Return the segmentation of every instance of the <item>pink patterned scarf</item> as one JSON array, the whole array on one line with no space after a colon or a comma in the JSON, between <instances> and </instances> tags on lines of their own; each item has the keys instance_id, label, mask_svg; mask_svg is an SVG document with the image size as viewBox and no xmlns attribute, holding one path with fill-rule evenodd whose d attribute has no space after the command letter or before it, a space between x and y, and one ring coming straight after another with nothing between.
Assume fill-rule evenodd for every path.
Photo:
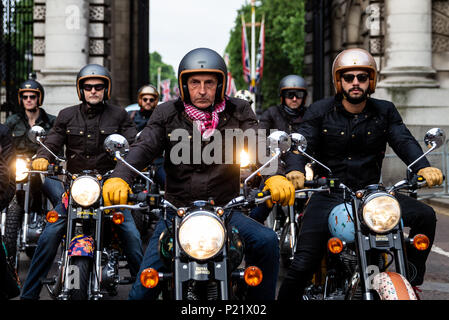
<instances>
[{"instance_id":1,"label":"pink patterned scarf","mask_svg":"<svg viewBox=\"0 0 449 320\"><path fill-rule=\"evenodd\" d=\"M214 132L214 131L218 125L219 117L218 113L224 111L226 103L226 100L223 100L219 105L215 105L214 109L212 113L200 110L192 105L184 103L186 113L193 121L197 123L198 129L201 133L204 138L209 138Z\"/></svg>"}]
</instances>

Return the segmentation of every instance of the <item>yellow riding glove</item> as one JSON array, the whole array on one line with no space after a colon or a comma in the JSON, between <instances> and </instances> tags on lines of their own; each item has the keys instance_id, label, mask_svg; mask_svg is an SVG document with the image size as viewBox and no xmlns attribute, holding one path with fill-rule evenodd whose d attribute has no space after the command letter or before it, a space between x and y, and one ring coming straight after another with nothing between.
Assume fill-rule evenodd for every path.
<instances>
[{"instance_id":1,"label":"yellow riding glove","mask_svg":"<svg viewBox=\"0 0 449 320\"><path fill-rule=\"evenodd\" d=\"M297 189L304 189L305 177L304 173L303 173L299 171L292 171L286 174L286 178L292 183L296 190Z\"/></svg>"},{"instance_id":2,"label":"yellow riding glove","mask_svg":"<svg viewBox=\"0 0 449 320\"><path fill-rule=\"evenodd\" d=\"M271 200L267 200L266 203L269 208L273 207L273 202L282 204L282 206L293 205L295 200L295 189L292 183L284 177L279 175L276 175L271 177L265 182L265 186L263 191L269 190L271 194Z\"/></svg>"},{"instance_id":3,"label":"yellow riding glove","mask_svg":"<svg viewBox=\"0 0 449 320\"><path fill-rule=\"evenodd\" d=\"M421 176L426 180L428 188L433 186L442 184L443 180L443 175L440 169L433 167L426 167L421 169L416 173Z\"/></svg>"},{"instance_id":4,"label":"yellow riding glove","mask_svg":"<svg viewBox=\"0 0 449 320\"><path fill-rule=\"evenodd\" d=\"M104 182L103 187L103 195L104 205L107 206L121 204L127 204L128 196L132 191L130 187L127 182L120 178L115 177L109 179Z\"/></svg>"},{"instance_id":5,"label":"yellow riding glove","mask_svg":"<svg viewBox=\"0 0 449 320\"><path fill-rule=\"evenodd\" d=\"M49 162L47 159L43 158L36 158L32 163L32 169L40 171L44 171L47 170L49 163Z\"/></svg>"}]
</instances>

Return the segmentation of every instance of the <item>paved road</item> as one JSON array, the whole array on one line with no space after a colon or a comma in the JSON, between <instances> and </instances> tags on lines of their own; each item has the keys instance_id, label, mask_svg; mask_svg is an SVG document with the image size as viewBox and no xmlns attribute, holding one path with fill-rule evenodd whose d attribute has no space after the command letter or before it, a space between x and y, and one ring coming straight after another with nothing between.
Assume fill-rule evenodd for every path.
<instances>
[{"instance_id":1,"label":"paved road","mask_svg":"<svg viewBox=\"0 0 449 320\"><path fill-rule=\"evenodd\" d=\"M422 300L449 300L449 212L449 208L438 206L433 206L437 212L437 226L435 243L427 261L427 270L424 283L420 288L423 291L419 294ZM132 285L121 285L117 296L111 297L106 294L104 300L126 300ZM22 261L19 276L23 282L26 278L26 273L29 267L30 260L22 253ZM41 300L47 300L51 299L44 287L41 293ZM121 269L121 275L124 277L129 275L128 269ZM285 270L281 268L279 285L282 280Z\"/></svg>"}]
</instances>

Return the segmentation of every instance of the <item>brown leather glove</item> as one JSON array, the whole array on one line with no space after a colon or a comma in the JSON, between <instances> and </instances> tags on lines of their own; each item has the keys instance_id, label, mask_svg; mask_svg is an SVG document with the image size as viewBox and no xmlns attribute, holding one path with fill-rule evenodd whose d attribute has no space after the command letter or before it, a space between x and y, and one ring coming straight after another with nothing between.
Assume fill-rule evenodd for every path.
<instances>
[{"instance_id":1,"label":"brown leather glove","mask_svg":"<svg viewBox=\"0 0 449 320\"><path fill-rule=\"evenodd\" d=\"M32 169L40 171L44 171L47 170L49 163L49 162L47 159L43 158L36 158L32 163Z\"/></svg>"},{"instance_id":2,"label":"brown leather glove","mask_svg":"<svg viewBox=\"0 0 449 320\"><path fill-rule=\"evenodd\" d=\"M305 177L304 173L303 173L299 171L292 171L286 174L286 178L292 183L296 190L297 189L304 189Z\"/></svg>"},{"instance_id":3,"label":"brown leather glove","mask_svg":"<svg viewBox=\"0 0 449 320\"><path fill-rule=\"evenodd\" d=\"M293 205L295 200L295 190L293 184L284 177L279 175L275 175L266 180L264 190L262 191L269 190L271 194L271 200L267 200L266 203L269 208L273 207L273 202L282 204L282 206Z\"/></svg>"},{"instance_id":4,"label":"brown leather glove","mask_svg":"<svg viewBox=\"0 0 449 320\"><path fill-rule=\"evenodd\" d=\"M443 175L440 169L433 167L426 167L421 169L416 173L421 176L426 180L428 188L433 186L442 184L443 180Z\"/></svg>"}]
</instances>

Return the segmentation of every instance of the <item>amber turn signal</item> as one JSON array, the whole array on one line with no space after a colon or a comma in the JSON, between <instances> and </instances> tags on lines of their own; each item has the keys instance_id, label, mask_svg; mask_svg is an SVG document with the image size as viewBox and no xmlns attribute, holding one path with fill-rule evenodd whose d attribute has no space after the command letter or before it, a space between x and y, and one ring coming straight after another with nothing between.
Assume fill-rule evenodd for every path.
<instances>
[{"instance_id":1,"label":"amber turn signal","mask_svg":"<svg viewBox=\"0 0 449 320\"><path fill-rule=\"evenodd\" d=\"M119 212L115 212L112 217L112 222L117 225L118 225L123 223L125 218L124 217L123 213Z\"/></svg>"},{"instance_id":2,"label":"amber turn signal","mask_svg":"<svg viewBox=\"0 0 449 320\"><path fill-rule=\"evenodd\" d=\"M58 221L59 217L59 216L58 212L57 212L53 210L52 210L47 213L46 218L47 222L52 223L54 223Z\"/></svg>"},{"instance_id":3,"label":"amber turn signal","mask_svg":"<svg viewBox=\"0 0 449 320\"><path fill-rule=\"evenodd\" d=\"M261 269L255 266L250 266L245 269L244 274L244 279L247 285L254 287L259 285L262 282L263 276Z\"/></svg>"},{"instance_id":4,"label":"amber turn signal","mask_svg":"<svg viewBox=\"0 0 449 320\"><path fill-rule=\"evenodd\" d=\"M159 275L157 271L155 269L151 268L146 268L148 269L143 270L141 274L140 279L142 285L147 288L153 288L157 286L159 281Z\"/></svg>"},{"instance_id":5,"label":"amber turn signal","mask_svg":"<svg viewBox=\"0 0 449 320\"><path fill-rule=\"evenodd\" d=\"M422 251L423 251L429 248L430 242L429 238L426 235L422 234L418 234L413 237L413 245L417 250Z\"/></svg>"},{"instance_id":6,"label":"amber turn signal","mask_svg":"<svg viewBox=\"0 0 449 320\"><path fill-rule=\"evenodd\" d=\"M334 237L330 239L329 238L327 246L329 251L334 254L338 254L341 253L344 247L344 245L342 241L338 238Z\"/></svg>"}]
</instances>

